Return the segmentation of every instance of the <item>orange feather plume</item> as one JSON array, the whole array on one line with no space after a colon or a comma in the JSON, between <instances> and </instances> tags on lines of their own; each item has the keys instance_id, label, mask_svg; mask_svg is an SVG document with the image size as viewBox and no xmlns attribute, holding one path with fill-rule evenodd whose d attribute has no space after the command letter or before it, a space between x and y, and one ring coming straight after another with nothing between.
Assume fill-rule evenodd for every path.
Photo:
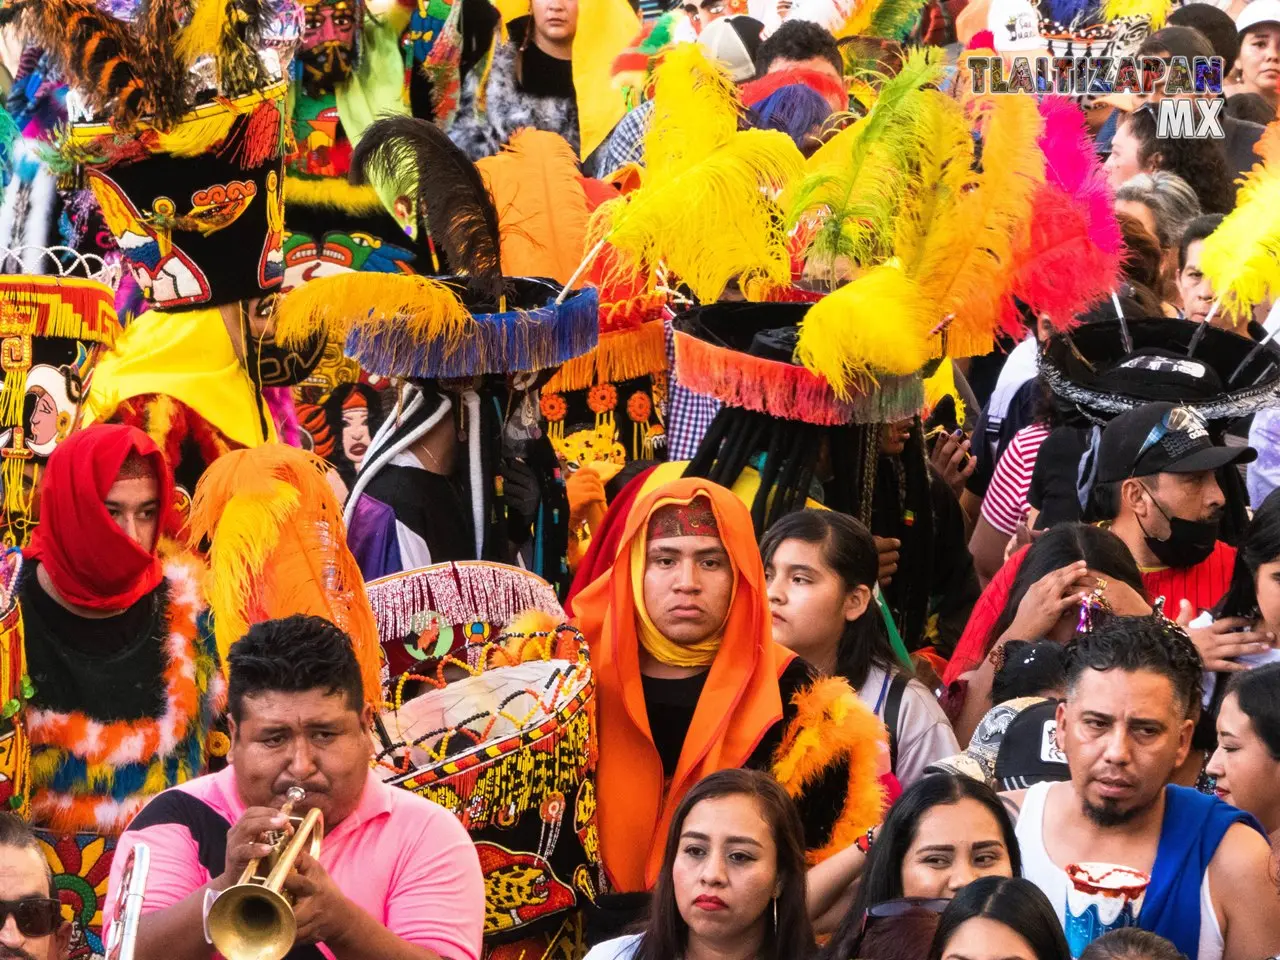
<instances>
[{"instance_id":1,"label":"orange feather plume","mask_svg":"<svg viewBox=\"0 0 1280 960\"><path fill-rule=\"evenodd\" d=\"M208 591L218 648L224 665L231 647L254 623L300 614L321 616L349 634L361 670L366 702L381 705L381 650L375 621L357 563L347 547L341 506L327 478L327 464L311 453L277 443L227 453L213 462L197 485L188 526L193 544L208 539L211 576Z\"/></svg>"},{"instance_id":2,"label":"orange feather plume","mask_svg":"<svg viewBox=\"0 0 1280 960\"><path fill-rule=\"evenodd\" d=\"M475 162L489 189L498 212L501 231L501 260L507 273L514 276L550 277L563 284L569 281L583 256L588 219L588 201L581 182L577 159L568 143L555 133L526 128L513 135L502 153Z\"/></svg>"}]
</instances>

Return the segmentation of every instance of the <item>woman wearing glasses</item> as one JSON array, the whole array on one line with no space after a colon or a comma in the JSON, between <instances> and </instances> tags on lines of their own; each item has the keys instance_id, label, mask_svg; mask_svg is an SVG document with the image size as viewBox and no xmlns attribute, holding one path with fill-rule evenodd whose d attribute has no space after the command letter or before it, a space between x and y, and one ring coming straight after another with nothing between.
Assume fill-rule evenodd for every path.
<instances>
[{"instance_id":1,"label":"woman wearing glasses","mask_svg":"<svg viewBox=\"0 0 1280 960\"><path fill-rule=\"evenodd\" d=\"M988 877L976 881L959 893L942 914L929 954L929 960L1069 960L1070 954L1063 930L1049 901L1036 885L1024 879Z\"/></svg>"},{"instance_id":2,"label":"woman wearing glasses","mask_svg":"<svg viewBox=\"0 0 1280 960\"><path fill-rule=\"evenodd\" d=\"M949 774L932 774L922 779L903 793L870 843L863 843L814 868L810 875L810 911L830 916L833 906L848 898L853 877L860 873L863 880L823 954L823 960L850 960L865 955L859 950L873 925L920 909L938 913L957 892L981 876L1011 877L1021 873L1021 861L1013 826L998 796L982 782ZM869 845L865 860L858 854Z\"/></svg>"},{"instance_id":3,"label":"woman wearing glasses","mask_svg":"<svg viewBox=\"0 0 1280 960\"><path fill-rule=\"evenodd\" d=\"M813 931L806 912L804 835L800 820L788 795L771 777L753 770L733 769L715 772L697 783L685 796L672 819L662 867L652 896L651 912L642 933L606 941L590 950L586 960L803 960L814 951Z\"/></svg>"}]
</instances>

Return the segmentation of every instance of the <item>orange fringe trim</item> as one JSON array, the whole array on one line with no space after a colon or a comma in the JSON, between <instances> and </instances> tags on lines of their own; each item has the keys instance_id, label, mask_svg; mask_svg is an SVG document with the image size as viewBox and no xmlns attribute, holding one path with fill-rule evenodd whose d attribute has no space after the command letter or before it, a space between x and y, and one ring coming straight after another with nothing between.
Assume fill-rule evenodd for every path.
<instances>
[{"instance_id":1,"label":"orange fringe trim","mask_svg":"<svg viewBox=\"0 0 1280 960\"><path fill-rule=\"evenodd\" d=\"M714 345L685 333L675 331L676 378L681 384L698 393L712 396L730 406L768 414L782 419L805 422L823 426L843 425L852 421L853 407L838 400L826 379L811 372L800 365L751 356L743 352ZM854 385L855 396L865 392Z\"/></svg>"},{"instance_id":2,"label":"orange fringe trim","mask_svg":"<svg viewBox=\"0 0 1280 960\"><path fill-rule=\"evenodd\" d=\"M544 392L564 392L587 389L597 383L624 381L665 371L667 364L666 348L663 323L650 321L637 329L618 331L601 335L597 346L590 352L564 363L543 388Z\"/></svg>"},{"instance_id":3,"label":"orange fringe trim","mask_svg":"<svg viewBox=\"0 0 1280 960\"><path fill-rule=\"evenodd\" d=\"M847 764L849 776L845 802L826 845L807 854L810 864L818 863L846 848L882 820L888 801L879 777L881 754L887 747L887 731L878 716L857 698L857 694L842 677L827 677L819 680L792 699L798 713L788 727L773 759L772 774L793 799L798 797L836 763Z\"/></svg>"},{"instance_id":4,"label":"orange fringe trim","mask_svg":"<svg viewBox=\"0 0 1280 960\"><path fill-rule=\"evenodd\" d=\"M169 584L168 620L166 626L165 711L160 718L102 723L79 712L64 714L51 711L31 709L27 711L27 725L32 746L54 746L85 761L89 765L106 764L112 766L143 762L159 752L169 752L186 737L189 724L200 707L195 671L197 619L202 609L198 584L200 579L196 563L190 558L172 558L166 562L166 579Z\"/></svg>"}]
</instances>

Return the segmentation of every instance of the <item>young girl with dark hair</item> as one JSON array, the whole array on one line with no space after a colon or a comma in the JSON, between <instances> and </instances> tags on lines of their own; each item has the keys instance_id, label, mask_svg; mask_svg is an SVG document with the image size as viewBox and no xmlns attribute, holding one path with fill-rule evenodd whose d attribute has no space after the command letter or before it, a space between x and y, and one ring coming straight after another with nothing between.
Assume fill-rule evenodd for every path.
<instances>
[{"instance_id":1,"label":"young girl with dark hair","mask_svg":"<svg viewBox=\"0 0 1280 960\"><path fill-rule=\"evenodd\" d=\"M814 951L813 932L806 909L804 835L797 812L786 792L769 775L744 769L728 769L707 776L687 792L672 819L650 913L641 933L607 941L590 950L586 960L705 960L727 958L762 960L806 960Z\"/></svg>"},{"instance_id":2,"label":"young girl with dark hair","mask_svg":"<svg viewBox=\"0 0 1280 960\"><path fill-rule=\"evenodd\" d=\"M863 955L856 952L868 927L877 919L880 905L907 898L923 900L947 900L979 876L1017 876L1021 871L1021 859L1013 825L999 797L982 782L951 774L929 774L903 793L874 837L865 856L857 845L812 869L810 876L810 910L817 916L830 916L837 907L849 904L822 956L826 960L845 960ZM853 896L852 881L860 875L862 880Z\"/></svg>"},{"instance_id":3,"label":"young girl with dark hair","mask_svg":"<svg viewBox=\"0 0 1280 960\"><path fill-rule=\"evenodd\" d=\"M939 923L929 955L930 960L1069 960L1070 954L1063 930L1048 899L1032 882L1019 878L987 877L976 881L960 892L945 910Z\"/></svg>"},{"instance_id":4,"label":"young girl with dark hair","mask_svg":"<svg viewBox=\"0 0 1280 960\"><path fill-rule=\"evenodd\" d=\"M934 694L914 677L903 649L896 655L874 592L880 563L874 539L864 526L847 514L811 509L785 515L768 530L761 544L775 640L791 649L825 675L842 675L890 729L892 771L904 787L916 781L931 762L959 751L953 731Z\"/></svg>"},{"instance_id":5,"label":"young girl with dark hair","mask_svg":"<svg viewBox=\"0 0 1280 960\"><path fill-rule=\"evenodd\" d=\"M1208 764L1207 773L1216 779L1215 792L1220 798L1257 817L1269 834L1280 832L1280 662L1233 675L1217 717L1217 748Z\"/></svg>"}]
</instances>

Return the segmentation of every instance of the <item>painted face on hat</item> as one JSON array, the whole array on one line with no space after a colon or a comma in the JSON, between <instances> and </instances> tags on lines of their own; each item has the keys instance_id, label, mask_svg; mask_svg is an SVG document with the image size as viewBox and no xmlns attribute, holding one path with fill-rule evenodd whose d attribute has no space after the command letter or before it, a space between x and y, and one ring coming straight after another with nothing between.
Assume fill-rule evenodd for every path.
<instances>
[{"instance_id":1,"label":"painted face on hat","mask_svg":"<svg viewBox=\"0 0 1280 960\"><path fill-rule=\"evenodd\" d=\"M351 75L353 64L360 9L358 0L315 0L305 5L306 21L299 57L303 67L303 82L307 93L313 97L330 91Z\"/></svg>"}]
</instances>

